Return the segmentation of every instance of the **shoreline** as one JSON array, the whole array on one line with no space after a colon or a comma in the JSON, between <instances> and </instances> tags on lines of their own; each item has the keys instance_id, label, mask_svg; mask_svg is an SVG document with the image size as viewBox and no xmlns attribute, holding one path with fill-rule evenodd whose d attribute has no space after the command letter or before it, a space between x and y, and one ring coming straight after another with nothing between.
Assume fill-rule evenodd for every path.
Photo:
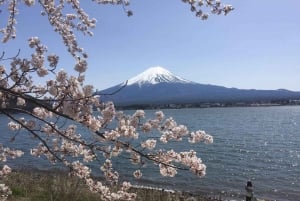
<instances>
[{"instance_id":1,"label":"shoreline","mask_svg":"<svg viewBox=\"0 0 300 201\"><path fill-rule=\"evenodd\" d=\"M76 192L84 192L83 195L87 197L89 196L93 198L86 199L91 201L96 197L100 198L89 191L83 182L78 178L72 177L68 177L65 170L59 169L43 170L22 168L14 171L6 178L4 178L2 182L6 183L10 186L12 190L12 194L8 200L18 201L29 200L33 200L28 193L25 196L23 192L28 192L32 190L32 194L35 196L40 193L33 191L36 190L37 192L37 187L33 187L37 184L39 191L46 195L51 194L57 194L58 192L52 192L55 185L55 189L59 189L60 194L69 194L74 194L71 196L75 196ZM136 201L167 201L171 200L188 201L230 201L244 200L241 198L227 197L221 194L214 194L210 196L208 192L207 195L200 193L194 193L183 191L175 190L168 188L154 187L142 185L132 185L130 192L137 192L137 197ZM265 199L257 199L257 201L270 201ZM37 199L42 201L44 199ZM65 198L64 200L69 200Z\"/></svg>"},{"instance_id":2,"label":"shoreline","mask_svg":"<svg viewBox=\"0 0 300 201\"><path fill-rule=\"evenodd\" d=\"M73 200L75 195L76 201L78 196L83 196L87 198L86 200L94 201L99 200L99 194L90 192L82 180L76 177L69 177L66 171L58 169L47 170L27 169L22 169L20 170L14 170L6 177L1 181L10 187L12 191L12 194L8 196L8 201L39 200L41 201L48 200L48 196L52 197L56 195L61 198L60 200L64 201ZM167 201L171 200L188 201L209 201L222 201L222 200L193 195L183 192L167 189L137 185L133 185L128 192L134 192L138 195L136 201ZM78 200L84 200L86 199L78 198ZM80 195L77 193L80 192Z\"/></svg>"}]
</instances>

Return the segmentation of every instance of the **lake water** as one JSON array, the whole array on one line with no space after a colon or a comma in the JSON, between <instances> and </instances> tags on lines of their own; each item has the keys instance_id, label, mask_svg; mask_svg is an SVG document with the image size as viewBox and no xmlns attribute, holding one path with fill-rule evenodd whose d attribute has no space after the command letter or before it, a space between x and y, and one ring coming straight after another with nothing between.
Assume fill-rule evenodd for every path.
<instances>
[{"instance_id":1,"label":"lake water","mask_svg":"<svg viewBox=\"0 0 300 201\"><path fill-rule=\"evenodd\" d=\"M257 107L221 108L177 109L163 110L166 116L171 116L178 122L185 125L191 130L203 129L214 137L214 143L210 145L202 144L191 145L187 143L183 146L179 146L171 143L166 149L171 148L179 150L185 150L194 149L202 159L207 166L207 175L203 178L199 178L187 171L181 172L173 178L164 178L159 175L157 169L150 165L142 169L144 177L140 182L144 185L157 186L164 188L170 188L197 193L203 193L207 195L216 195L223 198L234 200L240 200L244 199L244 187L248 179L252 180L256 197L273 200L288 201L300 200L300 106L282 106L278 107ZM18 166L38 167L44 169L50 166L39 159L39 163L26 154L21 160L9 162L13 165ZM4 116L0 116L0 130L2 143L12 145L8 140L12 137L7 137L7 121ZM116 167L121 168L123 177L129 176L133 170L125 161L119 160L115 162ZM18 136L14 144L15 147L24 147L29 146L30 142L25 138ZM147 113L152 114L155 112L148 109Z\"/></svg>"}]
</instances>

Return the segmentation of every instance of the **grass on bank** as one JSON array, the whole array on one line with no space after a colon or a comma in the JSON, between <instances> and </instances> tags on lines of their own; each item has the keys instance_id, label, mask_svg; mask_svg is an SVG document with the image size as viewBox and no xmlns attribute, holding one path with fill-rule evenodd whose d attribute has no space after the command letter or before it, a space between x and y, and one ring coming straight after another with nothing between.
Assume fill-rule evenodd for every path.
<instances>
[{"instance_id":1,"label":"grass on bank","mask_svg":"<svg viewBox=\"0 0 300 201\"><path fill-rule=\"evenodd\" d=\"M91 193L85 185L81 180L75 177L70 177L66 174L62 172L32 172L20 171L18 172L14 172L4 179L3 183L4 182L10 187L12 191L12 195L8 196L8 201L101 201L99 194ZM155 189L133 188L132 191L137 193L137 201L169 201L173 200L180 201L205 201L214 200L209 198L197 197L192 197L188 195L177 192L172 193Z\"/></svg>"}]
</instances>

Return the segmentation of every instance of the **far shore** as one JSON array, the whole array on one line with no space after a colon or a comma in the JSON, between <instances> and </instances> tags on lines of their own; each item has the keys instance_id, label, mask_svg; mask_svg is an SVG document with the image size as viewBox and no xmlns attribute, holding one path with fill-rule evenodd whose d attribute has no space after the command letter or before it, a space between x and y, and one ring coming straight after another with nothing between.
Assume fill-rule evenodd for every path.
<instances>
[{"instance_id":1,"label":"far shore","mask_svg":"<svg viewBox=\"0 0 300 201\"><path fill-rule=\"evenodd\" d=\"M283 106L299 106L300 104L300 100L285 100L281 101L269 101L263 102L265 101L251 102L211 102L195 103L187 104L183 103L165 104L147 104L125 105L115 105L116 108L120 110L133 110L142 109L146 110L151 109L174 109L195 108L215 108L246 107L262 107Z\"/></svg>"}]
</instances>

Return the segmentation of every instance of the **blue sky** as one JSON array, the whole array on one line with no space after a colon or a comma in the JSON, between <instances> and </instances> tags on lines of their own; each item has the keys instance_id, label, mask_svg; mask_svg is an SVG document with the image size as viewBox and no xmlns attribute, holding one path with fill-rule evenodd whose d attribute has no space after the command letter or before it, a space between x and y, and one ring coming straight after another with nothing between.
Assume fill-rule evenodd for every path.
<instances>
[{"instance_id":1,"label":"blue sky","mask_svg":"<svg viewBox=\"0 0 300 201\"><path fill-rule=\"evenodd\" d=\"M210 16L207 21L202 21L197 18L189 11L189 7L178 0L131 0L130 8L134 13L133 17L128 18L120 6L107 6L84 3L86 10L93 17L98 19L97 27L94 31L94 37L82 37L79 33L78 38L81 45L89 54L89 68L86 74L87 82L99 89L103 89L120 83L132 77L153 66L161 66L186 79L205 84L210 84L247 89L275 89L282 88L300 91L300 4L299 0L276 1L272 0L228 0L223 2L234 5L235 10L227 16ZM58 35L53 32L45 17L40 16L41 7L27 8L22 6L18 18L17 39L7 44L0 44L0 50L5 51L7 55L13 55L20 47L22 56L30 54L25 41L31 36L38 35L49 48L49 53L57 53L61 55L59 67L71 71L74 65L74 60L69 56ZM0 25L4 24L1 19Z\"/></svg>"}]
</instances>

